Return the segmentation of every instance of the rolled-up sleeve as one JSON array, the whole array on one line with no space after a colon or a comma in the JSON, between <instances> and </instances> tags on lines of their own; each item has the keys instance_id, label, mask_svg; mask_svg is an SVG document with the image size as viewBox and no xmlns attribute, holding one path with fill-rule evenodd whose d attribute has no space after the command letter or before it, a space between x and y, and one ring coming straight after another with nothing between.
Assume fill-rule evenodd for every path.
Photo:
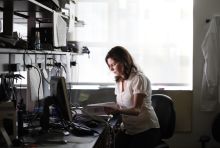
<instances>
[{"instance_id":1,"label":"rolled-up sleeve","mask_svg":"<svg viewBox=\"0 0 220 148\"><path fill-rule=\"evenodd\" d=\"M145 77L141 75L136 75L138 76L135 76L132 83L133 93L134 94L144 94L148 96L147 89L147 81Z\"/></svg>"}]
</instances>

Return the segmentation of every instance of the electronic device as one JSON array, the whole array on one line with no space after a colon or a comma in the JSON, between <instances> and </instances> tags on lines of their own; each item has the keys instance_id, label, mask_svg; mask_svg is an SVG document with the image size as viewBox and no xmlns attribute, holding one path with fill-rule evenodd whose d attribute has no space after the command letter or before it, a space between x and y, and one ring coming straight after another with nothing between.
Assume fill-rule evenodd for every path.
<instances>
[{"instance_id":1,"label":"electronic device","mask_svg":"<svg viewBox=\"0 0 220 148\"><path fill-rule=\"evenodd\" d=\"M78 136L91 136L95 134L99 134L98 132L87 126L83 124L73 122L71 125L71 127L70 131L73 135Z\"/></svg>"},{"instance_id":2,"label":"electronic device","mask_svg":"<svg viewBox=\"0 0 220 148\"><path fill-rule=\"evenodd\" d=\"M77 136L85 136L92 135L98 132L96 132L96 131L82 123L73 121L73 118L71 112L70 104L69 100L67 96L67 90L66 86L65 79L64 77L52 76L50 82L50 96L46 97L44 101L43 113L40 120L40 123L43 131L48 130L50 126L49 125L49 106L54 105L57 111L62 123L62 121L66 122L67 120L67 124L71 133Z\"/></svg>"},{"instance_id":3,"label":"electronic device","mask_svg":"<svg viewBox=\"0 0 220 148\"><path fill-rule=\"evenodd\" d=\"M76 116L75 114L74 121L76 123L82 124L90 128L94 128L98 127L98 126L100 122L98 121L96 121L89 116L84 114L77 114Z\"/></svg>"},{"instance_id":4,"label":"electronic device","mask_svg":"<svg viewBox=\"0 0 220 148\"><path fill-rule=\"evenodd\" d=\"M55 100L55 104L58 108L60 112L61 118L62 118L67 121L72 121L72 115L70 105L69 99L67 93L66 82L64 77L52 76L50 82L50 90L51 96L53 96Z\"/></svg>"},{"instance_id":5,"label":"electronic device","mask_svg":"<svg viewBox=\"0 0 220 148\"><path fill-rule=\"evenodd\" d=\"M65 79L64 77L52 76L50 82L50 93L51 95L45 98L44 101L43 110L43 114L41 115L40 124L42 128L42 130L48 130L49 128L49 106L54 105L55 105L60 121L72 121L72 116L69 99L68 100L66 84Z\"/></svg>"}]
</instances>

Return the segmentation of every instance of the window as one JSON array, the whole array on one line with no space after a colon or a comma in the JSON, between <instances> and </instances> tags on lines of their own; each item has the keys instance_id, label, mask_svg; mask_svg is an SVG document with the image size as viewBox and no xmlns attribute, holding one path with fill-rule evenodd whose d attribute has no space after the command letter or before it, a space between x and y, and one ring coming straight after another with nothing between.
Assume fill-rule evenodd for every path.
<instances>
[{"instance_id":1,"label":"window","mask_svg":"<svg viewBox=\"0 0 220 148\"><path fill-rule=\"evenodd\" d=\"M77 40L81 42L82 45L86 45L90 50L91 52L90 56L83 55L78 57L78 82L89 83L113 83L114 80L104 60L106 54L113 46L120 45L126 47L130 52L142 70L150 79L153 85L153 86L164 87L171 86L175 87L180 86L188 87L185 89L192 89L192 65L193 17L193 0L92 0L82 0L77 3L76 16L77 14L78 19L85 21L85 27L76 27Z\"/></svg>"}]
</instances>

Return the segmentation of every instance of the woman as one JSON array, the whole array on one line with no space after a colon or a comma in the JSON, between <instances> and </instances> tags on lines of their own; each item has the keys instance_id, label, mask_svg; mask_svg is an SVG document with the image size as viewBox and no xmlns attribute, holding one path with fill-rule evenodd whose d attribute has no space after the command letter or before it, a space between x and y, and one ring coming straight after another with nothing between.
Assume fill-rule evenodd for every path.
<instances>
[{"instance_id":1,"label":"woman","mask_svg":"<svg viewBox=\"0 0 220 148\"><path fill-rule=\"evenodd\" d=\"M140 71L134 63L132 58L129 52L124 48L120 46L116 46L109 51L106 56L105 60L110 70L115 74L116 86L115 91L118 108L105 108L106 114L114 114L118 113L122 115L122 122L124 126L125 131L119 133L116 137L115 144L116 148L132 148L136 147L141 148L152 148L160 141L160 136L159 123L153 108L151 104L151 87L149 79Z\"/></svg>"}]
</instances>

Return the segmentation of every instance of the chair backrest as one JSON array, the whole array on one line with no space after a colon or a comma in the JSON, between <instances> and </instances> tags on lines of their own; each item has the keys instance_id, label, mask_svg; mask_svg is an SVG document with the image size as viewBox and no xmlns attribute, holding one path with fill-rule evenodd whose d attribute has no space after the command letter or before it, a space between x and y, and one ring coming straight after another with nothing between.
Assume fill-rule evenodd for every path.
<instances>
[{"instance_id":1,"label":"chair backrest","mask_svg":"<svg viewBox=\"0 0 220 148\"><path fill-rule=\"evenodd\" d=\"M152 105L158 118L160 126L162 139L166 139L170 138L173 134L175 129L176 117L174 106L172 99L168 96L163 94L153 94L152 97Z\"/></svg>"}]
</instances>

